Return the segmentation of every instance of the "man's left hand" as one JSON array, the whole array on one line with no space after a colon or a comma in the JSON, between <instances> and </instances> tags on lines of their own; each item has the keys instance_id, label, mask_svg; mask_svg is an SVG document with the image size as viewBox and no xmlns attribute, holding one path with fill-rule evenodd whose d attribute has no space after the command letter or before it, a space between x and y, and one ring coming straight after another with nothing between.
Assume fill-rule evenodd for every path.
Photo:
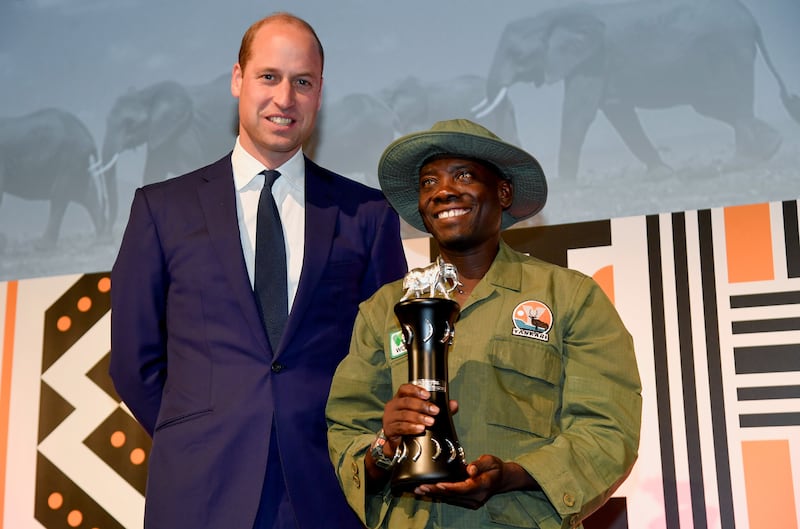
<instances>
[{"instance_id":1,"label":"man's left hand","mask_svg":"<svg viewBox=\"0 0 800 529\"><path fill-rule=\"evenodd\" d=\"M420 485L414 490L415 494L441 500L448 503L472 509L477 509L496 494L513 490L531 490L538 489L538 484L521 466L512 462L505 462L493 455L484 455L467 466L468 478L461 482L446 482Z\"/></svg>"}]
</instances>

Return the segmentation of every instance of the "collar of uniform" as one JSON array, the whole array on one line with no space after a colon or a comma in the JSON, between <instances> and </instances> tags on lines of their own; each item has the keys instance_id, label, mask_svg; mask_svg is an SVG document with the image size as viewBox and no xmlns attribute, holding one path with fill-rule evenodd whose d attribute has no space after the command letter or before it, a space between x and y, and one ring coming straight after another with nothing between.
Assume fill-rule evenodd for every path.
<instances>
[{"instance_id":1,"label":"collar of uniform","mask_svg":"<svg viewBox=\"0 0 800 529\"><path fill-rule=\"evenodd\" d=\"M302 191L304 187L305 165L305 160L302 149L298 150L289 160L279 167L271 168L266 167L242 147L238 137L237 138L231 158L235 187L237 191L241 191L246 187L255 185L256 176L266 169L277 169L281 174L281 179L296 190ZM257 185L261 186L260 179Z\"/></svg>"},{"instance_id":2,"label":"collar of uniform","mask_svg":"<svg viewBox=\"0 0 800 529\"><path fill-rule=\"evenodd\" d=\"M501 239L498 253L484 277L478 282L467 301L461 308L461 314L467 312L469 308L491 297L500 289L512 290L517 292L521 291L522 276L521 255L514 251Z\"/></svg>"},{"instance_id":3,"label":"collar of uniform","mask_svg":"<svg viewBox=\"0 0 800 529\"><path fill-rule=\"evenodd\" d=\"M498 287L517 291L521 291L522 273L519 256L510 246L501 239L499 245L499 249L498 253L486 274L482 283L490 284Z\"/></svg>"}]
</instances>

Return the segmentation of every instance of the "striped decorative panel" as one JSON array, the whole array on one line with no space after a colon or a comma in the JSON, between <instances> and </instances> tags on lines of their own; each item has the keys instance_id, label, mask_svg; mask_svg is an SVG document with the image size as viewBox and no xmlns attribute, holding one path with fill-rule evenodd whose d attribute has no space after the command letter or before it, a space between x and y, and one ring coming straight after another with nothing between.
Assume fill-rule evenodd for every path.
<instances>
[{"instance_id":1,"label":"striped decorative panel","mask_svg":"<svg viewBox=\"0 0 800 529\"><path fill-rule=\"evenodd\" d=\"M586 529L797 529L800 492L800 235L796 200L505 231L506 240L521 251L579 270L595 278L614 303L633 336L643 384L644 407L640 457L631 474L608 503L585 522ZM141 528L149 439L119 401L107 376L110 337L109 274L100 273L0 283L0 322L3 326L0 404L0 527L15 529L39 528ZM408 243L419 253L418 240Z\"/></svg>"}]
</instances>

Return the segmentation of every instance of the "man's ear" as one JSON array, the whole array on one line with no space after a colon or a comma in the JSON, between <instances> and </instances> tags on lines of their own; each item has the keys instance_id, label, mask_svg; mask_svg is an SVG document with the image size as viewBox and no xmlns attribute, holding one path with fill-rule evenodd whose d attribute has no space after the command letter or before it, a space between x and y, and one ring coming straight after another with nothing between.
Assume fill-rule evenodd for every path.
<instances>
[{"instance_id":1,"label":"man's ear","mask_svg":"<svg viewBox=\"0 0 800 529\"><path fill-rule=\"evenodd\" d=\"M232 67L231 84L231 93L235 99L240 97L243 72L239 63L238 62Z\"/></svg>"},{"instance_id":2,"label":"man's ear","mask_svg":"<svg viewBox=\"0 0 800 529\"><path fill-rule=\"evenodd\" d=\"M498 184L498 195L500 203L504 210L509 208L513 201L513 187L512 183L508 180L501 179Z\"/></svg>"}]
</instances>

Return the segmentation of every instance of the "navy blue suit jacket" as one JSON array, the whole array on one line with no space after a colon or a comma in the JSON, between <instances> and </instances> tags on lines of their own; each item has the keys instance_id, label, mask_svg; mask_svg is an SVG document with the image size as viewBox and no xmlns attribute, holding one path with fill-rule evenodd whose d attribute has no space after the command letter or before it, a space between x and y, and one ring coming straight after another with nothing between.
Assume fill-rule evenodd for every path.
<instances>
[{"instance_id":1,"label":"navy blue suit jacket","mask_svg":"<svg viewBox=\"0 0 800 529\"><path fill-rule=\"evenodd\" d=\"M280 346L271 351L248 276L240 242L230 155L204 168L136 191L123 241L112 271L112 345L110 373L120 396L152 437L144 523L148 529L250 529L256 514L265 474L271 428L275 425L287 490L301 529L362 527L344 499L328 456L324 410L333 372L347 352L358 304L385 283L400 278L406 269L397 216L379 192L324 169L306 159L305 249L300 283Z\"/></svg>"}]
</instances>

